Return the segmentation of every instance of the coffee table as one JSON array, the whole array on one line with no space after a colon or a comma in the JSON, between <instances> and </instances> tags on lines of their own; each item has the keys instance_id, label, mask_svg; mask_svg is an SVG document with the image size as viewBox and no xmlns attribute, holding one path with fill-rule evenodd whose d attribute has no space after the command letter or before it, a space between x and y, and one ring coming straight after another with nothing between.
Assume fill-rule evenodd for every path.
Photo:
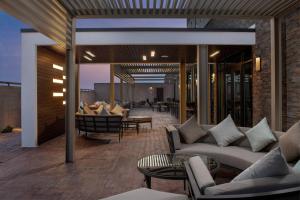
<instances>
[{"instance_id":1,"label":"coffee table","mask_svg":"<svg viewBox=\"0 0 300 200\"><path fill-rule=\"evenodd\" d=\"M140 125L141 124L146 123L150 123L151 127L152 130L152 117L148 116L129 116L129 117L123 120L123 127L126 128L127 128L131 125L135 126L135 127L137 131L137 133L139 133Z\"/></svg>"},{"instance_id":2,"label":"coffee table","mask_svg":"<svg viewBox=\"0 0 300 200\"><path fill-rule=\"evenodd\" d=\"M219 169L220 165L217 161L209 157L204 155L194 154L154 154L156 155L151 155L143 157L138 162L137 167L140 172L145 175L145 181L148 188L151 188L151 177L162 179L175 180L184 180L184 184L187 178L186 171L185 172L184 162L188 160L191 157L196 156L200 156L204 162L211 173L213 174Z\"/></svg>"}]
</instances>

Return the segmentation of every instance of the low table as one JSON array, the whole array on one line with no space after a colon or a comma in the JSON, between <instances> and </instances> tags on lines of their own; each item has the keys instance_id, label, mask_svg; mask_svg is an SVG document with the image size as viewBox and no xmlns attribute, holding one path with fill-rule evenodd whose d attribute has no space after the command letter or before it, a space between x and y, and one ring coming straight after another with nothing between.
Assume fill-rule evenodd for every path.
<instances>
[{"instance_id":1,"label":"low table","mask_svg":"<svg viewBox=\"0 0 300 200\"><path fill-rule=\"evenodd\" d=\"M139 132L140 124L146 123L150 123L151 127L152 130L152 117L148 116L129 116L129 117L123 120L123 127L126 128L130 126L130 125L134 125L137 131L138 134Z\"/></svg>"},{"instance_id":2,"label":"low table","mask_svg":"<svg viewBox=\"0 0 300 200\"><path fill-rule=\"evenodd\" d=\"M200 156L204 162L211 173L214 174L220 166L219 162L209 157L204 155L192 154L157 154L155 155L151 155L141 158L138 162L137 167L140 172L145 175L145 181L148 188L151 188L151 178L153 177L161 179L176 180L181 180L186 181L187 177L184 165L184 162L188 160L191 157L196 156Z\"/></svg>"}]
</instances>

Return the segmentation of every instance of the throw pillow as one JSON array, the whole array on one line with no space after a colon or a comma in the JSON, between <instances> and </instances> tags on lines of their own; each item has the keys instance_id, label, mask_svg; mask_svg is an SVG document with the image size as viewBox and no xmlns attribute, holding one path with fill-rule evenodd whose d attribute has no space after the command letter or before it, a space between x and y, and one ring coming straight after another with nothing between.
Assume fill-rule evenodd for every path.
<instances>
[{"instance_id":1,"label":"throw pillow","mask_svg":"<svg viewBox=\"0 0 300 200\"><path fill-rule=\"evenodd\" d=\"M87 106L89 105L84 105L83 110L84 114L92 115L96 114Z\"/></svg>"},{"instance_id":2,"label":"throw pillow","mask_svg":"<svg viewBox=\"0 0 300 200\"><path fill-rule=\"evenodd\" d=\"M116 104L114 108L110 111L112 114L123 116L123 109L120 105Z\"/></svg>"},{"instance_id":3,"label":"throw pillow","mask_svg":"<svg viewBox=\"0 0 300 200\"><path fill-rule=\"evenodd\" d=\"M245 180L250 179L262 178L266 177L283 176L289 174L290 172L288 165L284 157L281 152L280 148L276 148L257 161L248 168L245 170L232 180L232 182Z\"/></svg>"},{"instance_id":4,"label":"throw pillow","mask_svg":"<svg viewBox=\"0 0 300 200\"><path fill-rule=\"evenodd\" d=\"M244 135L244 134L239 131L231 117L231 115L228 115L224 120L214 127L208 130L212 134L216 141L219 146L223 146L223 147L227 146L237 140L245 136Z\"/></svg>"},{"instance_id":5,"label":"throw pillow","mask_svg":"<svg viewBox=\"0 0 300 200\"><path fill-rule=\"evenodd\" d=\"M99 105L99 106L95 111L96 115L97 114L101 113L104 107L103 105Z\"/></svg>"},{"instance_id":6,"label":"throw pillow","mask_svg":"<svg viewBox=\"0 0 300 200\"><path fill-rule=\"evenodd\" d=\"M109 116L110 115L109 111L107 111L104 107L98 115L103 116Z\"/></svg>"},{"instance_id":7,"label":"throw pillow","mask_svg":"<svg viewBox=\"0 0 300 200\"><path fill-rule=\"evenodd\" d=\"M196 117L194 116L193 116L189 119L178 128L180 133L184 140L187 144L191 144L198 140L200 138L207 134L207 132L202 129L197 123Z\"/></svg>"},{"instance_id":8,"label":"throw pillow","mask_svg":"<svg viewBox=\"0 0 300 200\"><path fill-rule=\"evenodd\" d=\"M300 121L295 124L283 135L279 138L279 145L288 162L292 162L299 158L300 156Z\"/></svg>"},{"instance_id":9,"label":"throw pillow","mask_svg":"<svg viewBox=\"0 0 300 200\"><path fill-rule=\"evenodd\" d=\"M293 171L296 173L300 173L300 159L295 165L293 168Z\"/></svg>"},{"instance_id":10,"label":"throw pillow","mask_svg":"<svg viewBox=\"0 0 300 200\"><path fill-rule=\"evenodd\" d=\"M277 141L276 137L273 134L269 126L266 118L264 118L255 126L249 130L245 132L245 134L249 141L252 149L252 151L256 152L260 151L270 144Z\"/></svg>"}]
</instances>

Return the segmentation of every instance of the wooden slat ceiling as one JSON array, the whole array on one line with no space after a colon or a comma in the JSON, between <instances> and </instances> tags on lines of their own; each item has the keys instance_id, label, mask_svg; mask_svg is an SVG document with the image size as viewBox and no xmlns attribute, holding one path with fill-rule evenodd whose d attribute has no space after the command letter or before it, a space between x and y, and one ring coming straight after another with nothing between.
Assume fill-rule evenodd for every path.
<instances>
[{"instance_id":1,"label":"wooden slat ceiling","mask_svg":"<svg viewBox=\"0 0 300 200\"><path fill-rule=\"evenodd\" d=\"M298 2L298 0L59 0L74 16L85 17L91 16L104 17L162 17L196 17L231 17L238 18L243 17L252 18L271 17L279 14L291 6Z\"/></svg>"},{"instance_id":2,"label":"wooden slat ceiling","mask_svg":"<svg viewBox=\"0 0 300 200\"><path fill-rule=\"evenodd\" d=\"M178 63L182 62L189 63L196 63L196 45L99 45L82 45L77 47L76 51L77 55L77 62L80 63L144 63ZM96 56L92 60L88 60L83 57L87 55L87 51L91 52ZM155 57L151 57L150 52L155 50ZM142 56L147 55L147 61L143 61ZM167 56L169 57L162 57Z\"/></svg>"},{"instance_id":3,"label":"wooden slat ceiling","mask_svg":"<svg viewBox=\"0 0 300 200\"><path fill-rule=\"evenodd\" d=\"M88 18L88 17L111 18L155 18L159 17L178 18L194 17L213 18L222 18L226 17L233 18L267 18L276 16L299 3L299 0L0 0L0 8L31 26L35 29L55 40L60 44L64 45L69 41L66 37L70 31L70 22L68 14L74 17Z\"/></svg>"}]
</instances>

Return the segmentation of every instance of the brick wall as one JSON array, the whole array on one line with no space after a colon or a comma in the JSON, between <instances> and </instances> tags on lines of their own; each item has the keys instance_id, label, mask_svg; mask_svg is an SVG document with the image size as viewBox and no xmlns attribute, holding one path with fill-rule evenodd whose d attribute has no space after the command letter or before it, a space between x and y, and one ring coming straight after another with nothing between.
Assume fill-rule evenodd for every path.
<instances>
[{"instance_id":1,"label":"brick wall","mask_svg":"<svg viewBox=\"0 0 300 200\"><path fill-rule=\"evenodd\" d=\"M59 135L64 134L64 127L65 107L63 104L64 97L53 97L53 92L62 92L64 86L60 84L53 84L53 78L62 79L63 75L63 71L58 70L53 68L53 64L64 66L65 62L65 58L63 55L59 54L48 48L44 47L38 47L37 52L37 81L38 103L38 143L40 144L49 140Z\"/></svg>"},{"instance_id":2,"label":"brick wall","mask_svg":"<svg viewBox=\"0 0 300 200\"><path fill-rule=\"evenodd\" d=\"M270 36L270 20L261 20L256 23L256 44L254 47L254 57L261 57L261 72L256 72L253 66L253 88L252 86L253 94L253 125L260 121L263 117L267 117L270 124L271 116L271 70L270 66L271 62L271 51L270 47L271 43Z\"/></svg>"},{"instance_id":3,"label":"brick wall","mask_svg":"<svg viewBox=\"0 0 300 200\"><path fill-rule=\"evenodd\" d=\"M286 78L286 108L286 112L283 113L283 121L284 129L286 129L293 125L296 122L300 120L300 6L299 8L285 17L286 27L286 34L285 38L286 38L285 60L286 66L285 70Z\"/></svg>"}]
</instances>

